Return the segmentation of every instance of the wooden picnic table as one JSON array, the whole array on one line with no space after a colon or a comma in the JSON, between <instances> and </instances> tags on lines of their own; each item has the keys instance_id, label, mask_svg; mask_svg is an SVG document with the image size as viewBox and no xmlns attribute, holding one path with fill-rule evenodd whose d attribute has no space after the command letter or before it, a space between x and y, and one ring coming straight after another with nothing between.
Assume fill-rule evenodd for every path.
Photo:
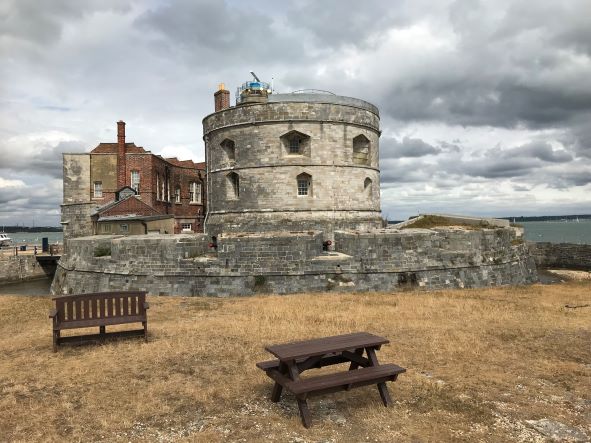
<instances>
[{"instance_id":1,"label":"wooden picnic table","mask_svg":"<svg viewBox=\"0 0 591 443\"><path fill-rule=\"evenodd\" d=\"M271 397L271 401L278 402L284 388L293 393L296 397L303 424L307 428L311 426L311 419L307 403L308 396L340 391L367 385L376 384L384 406L390 406L391 400L385 381L396 381L398 375L406 370L394 364L380 364L375 352L383 345L389 343L388 339L365 332L354 333L268 346L264 348L278 359L256 363L275 382ZM300 374L309 369L322 367L341 363L349 363L349 370L301 379Z\"/></svg>"}]
</instances>

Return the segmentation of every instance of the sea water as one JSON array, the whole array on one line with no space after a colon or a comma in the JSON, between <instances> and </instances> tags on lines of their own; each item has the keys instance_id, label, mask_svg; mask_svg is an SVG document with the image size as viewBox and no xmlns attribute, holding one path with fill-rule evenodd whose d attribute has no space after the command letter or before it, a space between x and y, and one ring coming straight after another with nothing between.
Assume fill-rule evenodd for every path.
<instances>
[{"instance_id":1,"label":"sea water","mask_svg":"<svg viewBox=\"0 0 591 443\"><path fill-rule=\"evenodd\" d=\"M586 244L591 244L591 220L587 219L583 219L578 222L576 220L572 221L554 221L532 222L519 222L525 229L525 238L527 241L540 242L563 243Z\"/></svg>"},{"instance_id":2,"label":"sea water","mask_svg":"<svg viewBox=\"0 0 591 443\"><path fill-rule=\"evenodd\" d=\"M63 232L17 232L15 233L6 233L12 240L13 245L17 246L18 245L28 244L29 245L42 245L42 238L48 238L50 244L57 244L55 243L63 244Z\"/></svg>"}]
</instances>

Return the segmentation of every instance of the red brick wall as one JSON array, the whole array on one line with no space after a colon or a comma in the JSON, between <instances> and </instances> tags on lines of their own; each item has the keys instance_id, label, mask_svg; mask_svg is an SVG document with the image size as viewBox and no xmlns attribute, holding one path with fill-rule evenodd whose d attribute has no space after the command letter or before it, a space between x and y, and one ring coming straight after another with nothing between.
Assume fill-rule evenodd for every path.
<instances>
[{"instance_id":1,"label":"red brick wall","mask_svg":"<svg viewBox=\"0 0 591 443\"><path fill-rule=\"evenodd\" d=\"M157 211L143 202L137 198L132 197L111 208L106 211L101 213L101 217L111 216L131 214L143 215L148 216L155 215L159 215Z\"/></svg>"},{"instance_id":2,"label":"red brick wall","mask_svg":"<svg viewBox=\"0 0 591 443\"><path fill-rule=\"evenodd\" d=\"M215 112L217 112L230 107L230 91L222 89L214 93L215 108Z\"/></svg>"},{"instance_id":3,"label":"red brick wall","mask_svg":"<svg viewBox=\"0 0 591 443\"><path fill-rule=\"evenodd\" d=\"M140 175L140 191L141 201L152 207L156 211L161 214L173 214L175 218L175 233L181 233L181 219L191 223L195 232L203 232L203 220L205 212L205 180L199 177L199 172L196 168L178 166L150 153L126 153L124 186L131 186L131 171L138 171ZM157 174L160 174L160 186L166 174L167 168L170 179L170 203L157 198ZM189 185L192 181L201 183L202 195L200 204L190 204ZM114 193L104 193L100 204L105 204L115 199ZM181 204L175 203L175 186L181 186ZM123 215L121 211L116 215ZM130 213L135 213L131 208ZM201 172L204 178L205 173Z\"/></svg>"}]
</instances>

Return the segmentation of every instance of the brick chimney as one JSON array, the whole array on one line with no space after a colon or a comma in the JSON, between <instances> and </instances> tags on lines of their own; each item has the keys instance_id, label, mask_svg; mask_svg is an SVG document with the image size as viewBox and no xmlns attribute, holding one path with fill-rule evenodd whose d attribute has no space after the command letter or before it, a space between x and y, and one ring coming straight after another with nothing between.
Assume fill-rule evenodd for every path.
<instances>
[{"instance_id":1,"label":"brick chimney","mask_svg":"<svg viewBox=\"0 0 591 443\"><path fill-rule=\"evenodd\" d=\"M218 87L218 91L214 93L215 105L215 112L221 111L230 107L230 91L225 89L224 83L220 83Z\"/></svg>"},{"instance_id":2,"label":"brick chimney","mask_svg":"<svg viewBox=\"0 0 591 443\"><path fill-rule=\"evenodd\" d=\"M117 121L117 140L118 144L117 173L117 188L120 189L126 185L126 160L125 137L125 122L121 121Z\"/></svg>"}]
</instances>

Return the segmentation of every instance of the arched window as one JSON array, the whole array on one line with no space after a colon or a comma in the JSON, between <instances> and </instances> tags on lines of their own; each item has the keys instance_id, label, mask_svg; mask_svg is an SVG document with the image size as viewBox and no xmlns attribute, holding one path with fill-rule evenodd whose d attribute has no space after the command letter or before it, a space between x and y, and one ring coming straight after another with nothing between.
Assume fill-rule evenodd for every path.
<instances>
[{"instance_id":1,"label":"arched window","mask_svg":"<svg viewBox=\"0 0 591 443\"><path fill-rule=\"evenodd\" d=\"M363 135L357 135L353 140L353 164L369 165L370 142L368 138Z\"/></svg>"},{"instance_id":2,"label":"arched window","mask_svg":"<svg viewBox=\"0 0 591 443\"><path fill-rule=\"evenodd\" d=\"M309 174L303 173L296 177L297 185L297 196L312 196L312 178Z\"/></svg>"},{"instance_id":3,"label":"arched window","mask_svg":"<svg viewBox=\"0 0 591 443\"><path fill-rule=\"evenodd\" d=\"M233 140L229 139L224 139L221 144L221 146L226 155L226 159L231 162L235 162L235 153L236 155L235 143Z\"/></svg>"},{"instance_id":4,"label":"arched window","mask_svg":"<svg viewBox=\"0 0 591 443\"><path fill-rule=\"evenodd\" d=\"M232 172L227 175L227 181L226 185L227 189L227 196L231 199L235 199L239 198L240 194L239 176L236 172Z\"/></svg>"},{"instance_id":5,"label":"arched window","mask_svg":"<svg viewBox=\"0 0 591 443\"><path fill-rule=\"evenodd\" d=\"M369 177L364 180L364 192L367 197L371 197L373 192L373 186L372 181Z\"/></svg>"}]
</instances>

